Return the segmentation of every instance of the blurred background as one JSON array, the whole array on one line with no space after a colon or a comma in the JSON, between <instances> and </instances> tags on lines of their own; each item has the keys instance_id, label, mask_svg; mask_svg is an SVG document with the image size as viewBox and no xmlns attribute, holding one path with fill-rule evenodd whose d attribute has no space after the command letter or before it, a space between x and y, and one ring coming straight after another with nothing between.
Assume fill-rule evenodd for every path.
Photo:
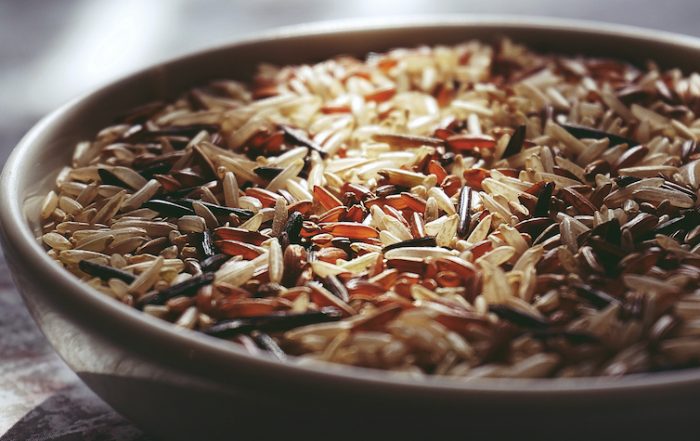
<instances>
[{"instance_id":1,"label":"blurred background","mask_svg":"<svg viewBox=\"0 0 700 441\"><path fill-rule=\"evenodd\" d=\"M8 0L0 1L0 166L23 134L43 115L72 98L124 74L166 59L212 45L222 44L243 36L281 26L321 20L371 17L378 20L390 16L412 16L424 14L506 14L552 16L619 23L700 36L700 0L288 0ZM0 440L146 440L144 436L93 395L55 355L29 317L15 290L0 254L0 430Z\"/></svg>"}]
</instances>

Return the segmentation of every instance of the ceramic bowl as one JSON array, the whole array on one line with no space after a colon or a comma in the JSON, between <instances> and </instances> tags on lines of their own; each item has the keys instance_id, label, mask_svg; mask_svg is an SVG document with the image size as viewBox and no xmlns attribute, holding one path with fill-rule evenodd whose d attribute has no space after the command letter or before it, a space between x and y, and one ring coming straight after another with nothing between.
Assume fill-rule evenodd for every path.
<instances>
[{"instance_id":1,"label":"ceramic bowl","mask_svg":"<svg viewBox=\"0 0 700 441\"><path fill-rule=\"evenodd\" d=\"M640 64L651 58L662 66L700 71L700 40L656 31L592 23L517 17L452 17L391 21L329 23L291 28L164 62L109 84L54 111L35 126L16 147L4 168L0 189L0 229L5 253L16 283L32 315L58 353L91 389L136 425L162 439L202 440L286 437L293 439L344 439L369 438L400 439L467 438L477 434L568 439L607 435L647 437L660 434L686 436L700 404L700 369L612 378L537 380L463 380L444 378L421 379L356 368L284 364L263 356L252 356L236 345L177 327L136 311L86 286L47 257L36 238L37 202L52 186L60 167L69 164L75 142L89 138L124 110L149 101L171 97L191 86L216 78L247 78L260 61L280 64L316 61L342 53L360 55L402 46L452 44L475 38L493 42L505 35L541 51L614 57Z\"/></svg>"}]
</instances>

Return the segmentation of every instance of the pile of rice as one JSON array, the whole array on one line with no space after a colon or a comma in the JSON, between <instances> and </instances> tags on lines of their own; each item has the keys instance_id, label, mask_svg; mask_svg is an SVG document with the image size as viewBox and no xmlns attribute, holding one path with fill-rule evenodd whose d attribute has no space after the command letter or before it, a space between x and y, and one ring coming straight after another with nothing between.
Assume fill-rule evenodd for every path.
<instances>
[{"instance_id":1,"label":"pile of rice","mask_svg":"<svg viewBox=\"0 0 700 441\"><path fill-rule=\"evenodd\" d=\"M614 60L537 54L506 39L495 46L474 41L458 45L398 49L361 60L345 56L315 64L279 67L263 64L249 84L224 79L186 92L177 101L145 104L76 147L71 166L63 168L41 208L42 241L53 259L95 289L153 316L243 345L247 350L294 362L323 361L396 371L464 377L558 377L616 375L681 368L700 365L700 147L700 75L659 70L653 63L642 69Z\"/></svg>"}]
</instances>

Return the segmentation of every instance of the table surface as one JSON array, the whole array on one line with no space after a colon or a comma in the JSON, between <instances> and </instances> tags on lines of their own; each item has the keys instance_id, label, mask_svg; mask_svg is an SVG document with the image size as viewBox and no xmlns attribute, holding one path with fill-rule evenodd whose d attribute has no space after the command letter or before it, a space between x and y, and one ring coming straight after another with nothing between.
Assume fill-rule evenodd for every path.
<instances>
[{"instance_id":1,"label":"table surface","mask_svg":"<svg viewBox=\"0 0 700 441\"><path fill-rule=\"evenodd\" d=\"M241 35L282 25L326 19L429 13L502 13L556 16L599 20L644 26L700 36L700 5L694 0L669 1L660 6L656 0L623 1L533 0L526 1L460 0L435 1L317 0L200 1L176 0L105 0L98 2L83 0L65 0L60 2L0 0L0 107L4 114L0 122L0 165L25 131L43 114L72 97L123 73L171 56L233 39ZM0 415L0 440L102 440L141 441L149 438L112 410L86 387L55 354L28 314L12 282L4 258L0 255ZM138 26L139 20L149 20L149 26Z\"/></svg>"}]
</instances>

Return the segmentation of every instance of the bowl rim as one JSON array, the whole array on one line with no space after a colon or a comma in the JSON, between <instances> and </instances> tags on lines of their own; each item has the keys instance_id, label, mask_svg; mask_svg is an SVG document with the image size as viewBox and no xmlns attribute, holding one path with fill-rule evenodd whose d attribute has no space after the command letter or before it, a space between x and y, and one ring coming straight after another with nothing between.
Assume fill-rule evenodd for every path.
<instances>
[{"instance_id":1,"label":"bowl rim","mask_svg":"<svg viewBox=\"0 0 700 441\"><path fill-rule=\"evenodd\" d=\"M525 29L543 29L558 32L574 32L665 43L700 51L700 38L631 26L580 20L514 15L428 15L391 18L335 20L289 26L236 39L232 42L205 48L159 62L109 81L70 101L51 112L32 127L13 150L4 167L0 182L0 228L7 243L49 281L70 292L98 313L118 317L122 323L175 345L194 348L201 357L249 367L270 374L305 376L319 382L339 382L368 386L391 386L419 393L466 394L477 392L481 394L531 396L558 394L589 396L602 391L620 394L635 394L672 386L681 388L700 383L700 368L668 372L637 374L616 378L598 377L543 379L468 379L434 376L418 379L381 370L342 366L331 363L307 364L277 361L265 355L250 354L242 347L195 331L178 329L173 324L150 316L114 300L85 284L55 263L39 244L25 218L20 197L19 176L28 159L34 157L43 149L42 134L61 124L61 117L84 101L110 87L130 80L155 69L224 49L233 49L238 46L294 38L317 38L324 35L357 32L364 33L388 29L408 31L415 28L440 26L463 27L477 26L497 28L504 25Z\"/></svg>"}]
</instances>

